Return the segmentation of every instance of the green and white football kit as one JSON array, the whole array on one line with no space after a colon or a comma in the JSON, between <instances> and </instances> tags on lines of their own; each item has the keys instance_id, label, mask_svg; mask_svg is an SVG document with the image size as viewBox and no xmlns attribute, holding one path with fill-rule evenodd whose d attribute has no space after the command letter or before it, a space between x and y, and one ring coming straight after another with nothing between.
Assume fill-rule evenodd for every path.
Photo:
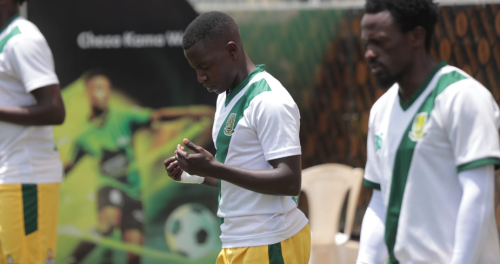
<instances>
[{"instance_id":1,"label":"green and white football kit","mask_svg":"<svg viewBox=\"0 0 500 264\"><path fill-rule=\"evenodd\" d=\"M374 105L370 114L368 140L368 158L366 166L364 186L380 191L385 212L385 242L389 255L389 263L449 263L455 251L457 219L464 192L458 174L487 165L500 165L500 148L498 130L500 123L500 111L490 92L478 82L459 69L441 62L432 72L406 103L399 98L399 88L397 84L390 88ZM492 207L483 209L488 212L479 240L482 246L478 250L478 263L497 263L500 259L500 248L495 218ZM369 263L364 261L358 259L358 263Z\"/></svg>"},{"instance_id":2,"label":"green and white football kit","mask_svg":"<svg viewBox=\"0 0 500 264\"><path fill-rule=\"evenodd\" d=\"M214 142L217 149L216 160L228 165L251 170L264 170L273 168L268 161L290 156L301 155L301 150L299 138L300 120L300 114L298 108L293 99L281 83L265 71L264 65L257 65L256 69L245 78L228 96L224 93L218 96L214 125L212 134ZM295 197L267 195L248 190L227 182L219 180L219 204L218 215L222 220L221 228L223 248L249 247L274 244L285 240L295 235L307 225L308 221L302 212L297 208Z\"/></svg>"}]
</instances>

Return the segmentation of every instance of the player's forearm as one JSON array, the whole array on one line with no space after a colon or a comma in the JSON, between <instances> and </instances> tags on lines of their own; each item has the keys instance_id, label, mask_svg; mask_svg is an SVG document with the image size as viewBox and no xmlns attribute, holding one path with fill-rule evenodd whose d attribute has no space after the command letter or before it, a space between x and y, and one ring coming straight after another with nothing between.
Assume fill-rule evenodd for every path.
<instances>
[{"instance_id":1,"label":"player's forearm","mask_svg":"<svg viewBox=\"0 0 500 264\"><path fill-rule=\"evenodd\" d=\"M59 106L43 105L33 105L35 106L21 107L0 107L0 121L22 125L35 125L58 125L63 123L65 116L64 107L62 110Z\"/></svg>"},{"instance_id":2,"label":"player's forearm","mask_svg":"<svg viewBox=\"0 0 500 264\"><path fill-rule=\"evenodd\" d=\"M301 175L296 175L293 170L284 164L280 164L277 168L266 170L249 170L227 165L220 163L216 163L208 173L209 177L215 178L229 182L243 188L256 192L269 195L290 196L295 196L299 194L301 185L300 180Z\"/></svg>"},{"instance_id":3,"label":"player's forearm","mask_svg":"<svg viewBox=\"0 0 500 264\"><path fill-rule=\"evenodd\" d=\"M59 85L56 84L36 89L31 92L36 101L36 104L31 106L11 107L0 107L0 121L2 121L22 125L36 126L37 125L58 125L63 123L65 118L65 109L60 92Z\"/></svg>"},{"instance_id":4,"label":"player's forearm","mask_svg":"<svg viewBox=\"0 0 500 264\"><path fill-rule=\"evenodd\" d=\"M208 186L218 188L218 186L217 179L206 177L205 176L203 183L201 184Z\"/></svg>"},{"instance_id":5,"label":"player's forearm","mask_svg":"<svg viewBox=\"0 0 500 264\"><path fill-rule=\"evenodd\" d=\"M356 264L367 264L382 263L388 257L388 253L384 238L385 236L385 220L386 210L384 205L382 196L380 191L374 190L370 203L365 213L362 224L360 242L360 247Z\"/></svg>"},{"instance_id":6,"label":"player's forearm","mask_svg":"<svg viewBox=\"0 0 500 264\"><path fill-rule=\"evenodd\" d=\"M459 178L463 189L463 193L457 218L455 234L455 242L453 255L451 264L455 264L476 263L478 256L477 251L482 248L482 238L485 234L488 225L488 221L493 213L494 189L494 170L493 165L488 165L461 172L459 174Z\"/></svg>"}]
</instances>

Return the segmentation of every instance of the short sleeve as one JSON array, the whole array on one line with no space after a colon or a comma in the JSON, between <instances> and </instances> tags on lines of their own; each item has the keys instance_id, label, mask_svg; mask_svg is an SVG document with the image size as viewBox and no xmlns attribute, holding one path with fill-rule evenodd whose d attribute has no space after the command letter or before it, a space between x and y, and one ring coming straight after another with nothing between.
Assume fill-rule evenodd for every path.
<instances>
[{"instance_id":1,"label":"short sleeve","mask_svg":"<svg viewBox=\"0 0 500 264\"><path fill-rule=\"evenodd\" d=\"M500 147L498 130L500 122L500 114L498 106L489 91L472 80L466 80L461 82L460 86L449 87L449 93L443 92L444 98L444 102L441 108L444 113L444 124L446 128L448 136L452 146L458 172L490 164L500 165Z\"/></svg>"},{"instance_id":2,"label":"short sleeve","mask_svg":"<svg viewBox=\"0 0 500 264\"><path fill-rule=\"evenodd\" d=\"M378 159L376 152L376 148L375 146L376 142L375 135L373 132L372 121L372 116L370 116L369 127L367 139L367 162L365 168L365 172L364 176L363 185L369 188L377 190L381 190L380 183L380 171Z\"/></svg>"},{"instance_id":3,"label":"short sleeve","mask_svg":"<svg viewBox=\"0 0 500 264\"><path fill-rule=\"evenodd\" d=\"M264 152L264 156L268 161L290 156L301 155L301 149L299 136L300 124L300 114L297 106L289 96L280 96L274 92L264 92L254 99L250 107L253 112L252 123L256 132Z\"/></svg>"},{"instance_id":4,"label":"short sleeve","mask_svg":"<svg viewBox=\"0 0 500 264\"><path fill-rule=\"evenodd\" d=\"M50 85L59 84L58 78L55 73L53 57L50 49L46 41L43 37L33 38L29 38L21 34L10 44L8 49L5 51L11 65L13 73L21 80L27 92Z\"/></svg>"},{"instance_id":5,"label":"short sleeve","mask_svg":"<svg viewBox=\"0 0 500 264\"><path fill-rule=\"evenodd\" d=\"M129 111L127 115L131 123L136 124L144 124L150 122L152 114L152 111L149 109L137 107L134 107Z\"/></svg>"}]
</instances>

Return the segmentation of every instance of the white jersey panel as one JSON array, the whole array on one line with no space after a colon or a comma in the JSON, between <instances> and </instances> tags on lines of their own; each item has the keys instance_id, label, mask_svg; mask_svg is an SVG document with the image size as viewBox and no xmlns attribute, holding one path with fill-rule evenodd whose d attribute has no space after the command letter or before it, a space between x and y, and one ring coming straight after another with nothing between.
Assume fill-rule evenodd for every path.
<instances>
[{"instance_id":1,"label":"white jersey panel","mask_svg":"<svg viewBox=\"0 0 500 264\"><path fill-rule=\"evenodd\" d=\"M38 88L58 83L51 52L45 39L36 26L22 17L15 17L10 23L0 34L0 43L5 43L0 48L0 106L10 107L35 105L35 99L30 92ZM0 121L0 172L0 184L13 183L43 183L60 182L62 178L62 166L53 139L52 126L24 126Z\"/></svg>"}]
</instances>

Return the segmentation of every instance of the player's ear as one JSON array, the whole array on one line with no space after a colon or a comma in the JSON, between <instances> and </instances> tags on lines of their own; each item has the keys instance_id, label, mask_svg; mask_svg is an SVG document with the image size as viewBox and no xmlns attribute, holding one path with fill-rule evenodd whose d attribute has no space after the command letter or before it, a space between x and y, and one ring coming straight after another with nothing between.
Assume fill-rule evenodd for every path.
<instances>
[{"instance_id":1,"label":"player's ear","mask_svg":"<svg viewBox=\"0 0 500 264\"><path fill-rule=\"evenodd\" d=\"M426 30L421 26L417 26L417 27L409 32L408 31L408 36L410 41L410 45L414 48L417 48L421 46L425 46L426 32Z\"/></svg>"},{"instance_id":2,"label":"player's ear","mask_svg":"<svg viewBox=\"0 0 500 264\"><path fill-rule=\"evenodd\" d=\"M238 56L238 48L235 42L231 41L229 42L228 42L226 46L226 50L228 54L231 58L232 60L236 60Z\"/></svg>"}]
</instances>

